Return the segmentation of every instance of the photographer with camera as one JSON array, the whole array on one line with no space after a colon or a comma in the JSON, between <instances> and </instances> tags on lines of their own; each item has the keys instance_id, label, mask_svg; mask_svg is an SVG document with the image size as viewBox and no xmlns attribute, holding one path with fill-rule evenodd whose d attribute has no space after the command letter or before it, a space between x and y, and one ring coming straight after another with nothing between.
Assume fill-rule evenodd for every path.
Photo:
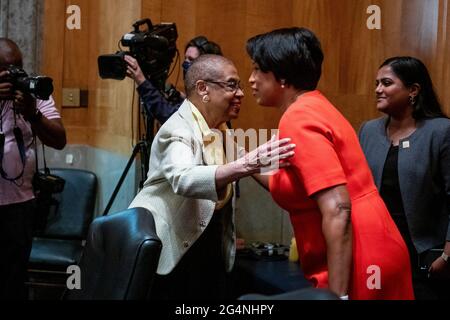
<instances>
[{"instance_id":1,"label":"photographer with camera","mask_svg":"<svg viewBox=\"0 0 450 320\"><path fill-rule=\"evenodd\" d=\"M139 65L138 60L127 54L124 58L128 65L127 70L127 76L133 79L137 85L137 90L141 98L148 115L156 119L162 124L174 113L178 110L185 97L184 93L179 92L171 85L165 94L159 90L147 79ZM204 54L213 54L222 55L221 49L219 45L209 40L203 36L197 36L188 42L185 48L185 59L182 65L184 78L186 72L195 59Z\"/></svg>"},{"instance_id":2,"label":"photographer with camera","mask_svg":"<svg viewBox=\"0 0 450 320\"><path fill-rule=\"evenodd\" d=\"M62 149L66 144L66 133L53 99L50 94L54 90L50 78L42 77L29 77L22 69L22 54L16 43L6 38L0 38L0 190L0 299L27 299L25 285L27 265L31 249L35 203L32 182L36 167L36 158L33 140L35 134L44 144L57 149Z\"/></svg>"}]
</instances>

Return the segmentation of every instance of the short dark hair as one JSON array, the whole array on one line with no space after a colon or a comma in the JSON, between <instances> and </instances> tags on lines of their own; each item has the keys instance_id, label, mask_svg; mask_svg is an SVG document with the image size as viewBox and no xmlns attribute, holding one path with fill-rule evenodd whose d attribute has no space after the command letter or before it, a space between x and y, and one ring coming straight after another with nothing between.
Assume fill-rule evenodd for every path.
<instances>
[{"instance_id":1,"label":"short dark hair","mask_svg":"<svg viewBox=\"0 0 450 320\"><path fill-rule=\"evenodd\" d=\"M247 42L247 52L252 60L258 64L260 69L264 72L272 72L278 81L282 80L298 89L309 90L315 90L319 81L321 76L321 69L324 56L322 51L320 42L313 32L305 28L294 27L274 30L270 32L252 37Z\"/></svg>"},{"instance_id":2,"label":"short dark hair","mask_svg":"<svg viewBox=\"0 0 450 320\"><path fill-rule=\"evenodd\" d=\"M220 46L216 43L212 41L210 41L204 36L197 36L189 41L186 46L185 49L185 53L189 47L195 47L199 50L200 54L200 55L205 54L210 54L223 55Z\"/></svg>"},{"instance_id":3,"label":"short dark hair","mask_svg":"<svg viewBox=\"0 0 450 320\"><path fill-rule=\"evenodd\" d=\"M384 61L380 67L389 66L397 77L401 80L406 87L410 87L415 83L419 84L421 88L414 105L413 118L417 120L428 118L447 117L443 111L437 95L435 92L431 78L425 64L420 60L416 58L407 56L400 56L398 57L392 57Z\"/></svg>"},{"instance_id":4,"label":"short dark hair","mask_svg":"<svg viewBox=\"0 0 450 320\"><path fill-rule=\"evenodd\" d=\"M14 64L19 67L22 67L23 62L22 55L21 51L17 44L12 40L8 38L0 37L0 64L4 64L5 62L4 60L6 56L12 57L16 60Z\"/></svg>"}]
</instances>

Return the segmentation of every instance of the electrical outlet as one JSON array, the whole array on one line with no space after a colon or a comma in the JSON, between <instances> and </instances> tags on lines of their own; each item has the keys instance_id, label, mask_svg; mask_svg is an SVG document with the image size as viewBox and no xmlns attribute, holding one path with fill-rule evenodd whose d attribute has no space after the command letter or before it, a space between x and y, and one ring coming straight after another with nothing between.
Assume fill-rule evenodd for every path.
<instances>
[{"instance_id":1,"label":"electrical outlet","mask_svg":"<svg viewBox=\"0 0 450 320\"><path fill-rule=\"evenodd\" d=\"M78 88L63 88L63 97L62 106L65 107L80 107L80 89Z\"/></svg>"},{"instance_id":2,"label":"electrical outlet","mask_svg":"<svg viewBox=\"0 0 450 320\"><path fill-rule=\"evenodd\" d=\"M73 164L73 154L66 154L66 164Z\"/></svg>"}]
</instances>

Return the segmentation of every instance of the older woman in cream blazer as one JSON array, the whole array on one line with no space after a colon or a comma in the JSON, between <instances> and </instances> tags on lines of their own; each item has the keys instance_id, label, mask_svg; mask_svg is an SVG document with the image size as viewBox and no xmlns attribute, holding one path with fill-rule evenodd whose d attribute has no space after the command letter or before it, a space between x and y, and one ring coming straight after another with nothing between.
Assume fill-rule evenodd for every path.
<instances>
[{"instance_id":1,"label":"older woman in cream blazer","mask_svg":"<svg viewBox=\"0 0 450 320\"><path fill-rule=\"evenodd\" d=\"M291 157L293 146L288 143L290 139L278 140L274 139L247 154L242 149L238 152L226 129L226 121L237 118L244 95L240 86L240 80L234 64L224 57L215 55L201 55L190 68L185 79L187 98L176 113L160 128L152 145L148 178L142 190L131 203L130 207L144 207L154 215L157 232L163 245L152 295L154 299L213 299L226 298L226 272L231 270L234 262L235 244L234 218L231 204L233 191L232 183L241 178L258 173L263 168L272 165L280 159ZM240 153L240 158L231 153Z\"/></svg>"}]
</instances>

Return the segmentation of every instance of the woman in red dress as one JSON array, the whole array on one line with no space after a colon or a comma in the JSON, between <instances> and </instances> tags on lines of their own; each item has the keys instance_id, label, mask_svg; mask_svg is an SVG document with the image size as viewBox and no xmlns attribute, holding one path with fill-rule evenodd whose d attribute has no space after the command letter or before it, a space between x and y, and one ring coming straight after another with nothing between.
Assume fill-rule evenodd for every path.
<instances>
[{"instance_id":1,"label":"woman in red dress","mask_svg":"<svg viewBox=\"0 0 450 320\"><path fill-rule=\"evenodd\" d=\"M289 160L290 166L279 170L270 177L260 176L259 181L269 188L274 200L282 207L289 212L297 243L301 265L306 278L316 287L328 288L343 299L414 299L408 253L406 246L375 186L371 173L355 132L350 124L316 87L321 75L323 55L319 41L311 31L304 28L278 29L252 38L247 42L247 51L253 62L254 68L249 81L258 104L265 106L279 106L284 113L279 124L279 138L289 137L296 144L295 155Z\"/></svg>"}]
</instances>

